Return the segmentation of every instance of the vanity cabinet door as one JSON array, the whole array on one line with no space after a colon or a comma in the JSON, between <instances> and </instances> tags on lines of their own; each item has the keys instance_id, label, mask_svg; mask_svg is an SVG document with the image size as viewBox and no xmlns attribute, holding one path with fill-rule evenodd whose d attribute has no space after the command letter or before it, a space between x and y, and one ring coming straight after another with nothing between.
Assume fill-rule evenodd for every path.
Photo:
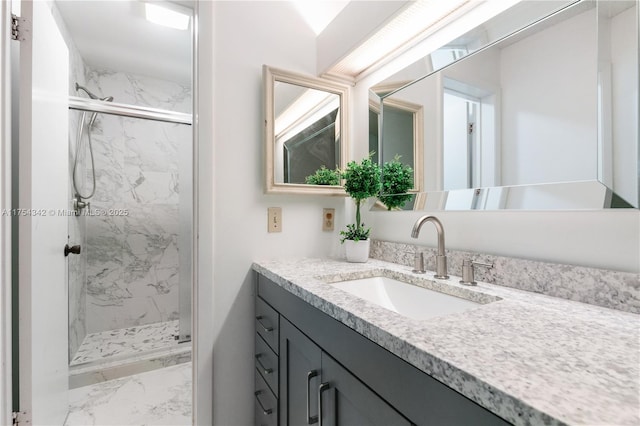
<instances>
[{"instance_id":1,"label":"vanity cabinet door","mask_svg":"<svg viewBox=\"0 0 640 426\"><path fill-rule=\"evenodd\" d=\"M386 402L327 354L322 352L322 383L318 388L321 405L322 426L342 426L361 425L384 426L395 425L393 426L411 425L411 423Z\"/></svg>"},{"instance_id":2,"label":"vanity cabinet door","mask_svg":"<svg viewBox=\"0 0 640 426\"><path fill-rule=\"evenodd\" d=\"M317 390L321 380L321 349L306 336L285 319L281 317L280 331L280 426L317 424L318 420Z\"/></svg>"}]
</instances>

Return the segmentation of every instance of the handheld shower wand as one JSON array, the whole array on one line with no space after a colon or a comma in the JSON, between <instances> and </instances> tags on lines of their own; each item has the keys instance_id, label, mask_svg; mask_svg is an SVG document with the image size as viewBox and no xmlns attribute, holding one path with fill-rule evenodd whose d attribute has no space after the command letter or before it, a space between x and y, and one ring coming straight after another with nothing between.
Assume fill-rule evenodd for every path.
<instances>
[{"instance_id":1,"label":"handheld shower wand","mask_svg":"<svg viewBox=\"0 0 640 426\"><path fill-rule=\"evenodd\" d=\"M86 112L83 112L78 128L76 143L76 150L72 175L73 186L76 193L73 200L74 208L77 214L84 208L88 207L89 203L82 200L89 200L95 194L96 186L95 168L91 136L91 129L97 116L97 112L93 112L90 118L87 128L87 137L91 161L92 177L92 191L87 195L82 195L76 180L76 173L78 162L78 158L80 154L82 145L82 137L85 125ZM109 96L101 98L96 95L86 88L80 85L76 81L75 86L76 91L82 90L92 99L110 102L113 101L113 96Z\"/></svg>"}]
</instances>

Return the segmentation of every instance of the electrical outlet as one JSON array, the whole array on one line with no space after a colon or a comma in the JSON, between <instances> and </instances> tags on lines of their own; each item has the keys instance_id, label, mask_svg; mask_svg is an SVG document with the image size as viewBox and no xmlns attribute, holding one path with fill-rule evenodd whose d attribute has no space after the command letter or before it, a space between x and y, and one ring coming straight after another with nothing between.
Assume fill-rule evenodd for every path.
<instances>
[{"instance_id":1,"label":"electrical outlet","mask_svg":"<svg viewBox=\"0 0 640 426\"><path fill-rule=\"evenodd\" d=\"M323 221L322 230L325 231L333 231L334 229L335 209L331 208L324 208L323 211Z\"/></svg>"},{"instance_id":2,"label":"electrical outlet","mask_svg":"<svg viewBox=\"0 0 640 426\"><path fill-rule=\"evenodd\" d=\"M282 232L282 209L279 207L268 207L268 233Z\"/></svg>"}]
</instances>

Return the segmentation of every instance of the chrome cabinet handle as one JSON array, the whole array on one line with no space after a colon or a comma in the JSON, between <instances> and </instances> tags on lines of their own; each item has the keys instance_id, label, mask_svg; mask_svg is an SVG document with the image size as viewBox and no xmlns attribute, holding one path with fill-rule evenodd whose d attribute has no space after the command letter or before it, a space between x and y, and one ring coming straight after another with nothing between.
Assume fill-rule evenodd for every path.
<instances>
[{"instance_id":1,"label":"chrome cabinet handle","mask_svg":"<svg viewBox=\"0 0 640 426\"><path fill-rule=\"evenodd\" d=\"M317 370L312 370L307 373L307 390L306 403L307 425L315 424L318 420L318 416L310 416L310 394L309 390L311 378L319 376Z\"/></svg>"},{"instance_id":2,"label":"chrome cabinet handle","mask_svg":"<svg viewBox=\"0 0 640 426\"><path fill-rule=\"evenodd\" d=\"M256 319L257 321L264 331L265 332L269 332L273 331L273 327L269 326L265 326L262 321L263 318L264 320L264 317L260 315L261 316L256 316Z\"/></svg>"},{"instance_id":3,"label":"chrome cabinet handle","mask_svg":"<svg viewBox=\"0 0 640 426\"><path fill-rule=\"evenodd\" d=\"M260 400L259 396L263 391L261 390L259 390L254 392L255 397L258 403L264 414L265 415L269 415L274 411L270 408L265 408L261 401Z\"/></svg>"},{"instance_id":4,"label":"chrome cabinet handle","mask_svg":"<svg viewBox=\"0 0 640 426\"><path fill-rule=\"evenodd\" d=\"M265 367L263 363L260 360L260 358L264 355L260 353L255 355L255 358L258 365L265 375L271 374L273 371L273 369L271 368Z\"/></svg>"},{"instance_id":5,"label":"chrome cabinet handle","mask_svg":"<svg viewBox=\"0 0 640 426\"><path fill-rule=\"evenodd\" d=\"M321 383L318 389L318 410L319 426L323 426L323 421L322 402L322 393L330 388L330 383L326 382L325 383Z\"/></svg>"}]
</instances>

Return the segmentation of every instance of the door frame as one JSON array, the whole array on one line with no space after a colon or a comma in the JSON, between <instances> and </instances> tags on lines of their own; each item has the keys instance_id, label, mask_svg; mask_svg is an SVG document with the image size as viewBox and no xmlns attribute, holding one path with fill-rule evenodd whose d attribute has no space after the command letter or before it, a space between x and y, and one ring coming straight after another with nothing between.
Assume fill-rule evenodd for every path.
<instances>
[{"instance_id":1,"label":"door frame","mask_svg":"<svg viewBox=\"0 0 640 426\"><path fill-rule=\"evenodd\" d=\"M211 268L201 270L198 252L211 253L213 245L212 236L208 234L199 239L199 212L211 213L213 194L206 195L203 204L199 203L200 160L203 165L211 165L198 157L201 141L207 141L212 136L210 126L199 126L199 115L200 107L209 113L211 101L199 96L200 75L203 79L203 87L210 95L212 91L211 83L207 77L213 68L212 59L200 58L200 31L212 32L211 28L199 27L199 22L212 25L210 5L201 6L200 2L194 2L193 31L193 122L192 126L193 152L193 222L192 241L193 247L192 308L192 424L212 423L213 415L211 402L212 392L212 363L210 359L211 348L200 343L199 330L211 330L210 318L199 313L211 312L213 307L211 281L207 287L198 280L199 275L214 279ZM11 259L11 215L0 215L0 424L11 424L13 408L12 358ZM2 1L0 8L0 106L0 182L0 212L11 209L11 112L11 1ZM213 219L207 218L204 226L209 230L213 223ZM210 148L203 142L203 152L210 153ZM211 175L204 166L201 172L207 176ZM204 8L205 16L201 21L200 8Z\"/></svg>"},{"instance_id":2,"label":"door frame","mask_svg":"<svg viewBox=\"0 0 640 426\"><path fill-rule=\"evenodd\" d=\"M0 379L0 424L11 424L13 407L12 390L12 352L11 338L12 334L11 285L11 217L3 213L0 217ZM11 208L11 67L10 63L11 39L11 2L3 1L0 7L0 79L0 133L0 209L4 212Z\"/></svg>"}]
</instances>

